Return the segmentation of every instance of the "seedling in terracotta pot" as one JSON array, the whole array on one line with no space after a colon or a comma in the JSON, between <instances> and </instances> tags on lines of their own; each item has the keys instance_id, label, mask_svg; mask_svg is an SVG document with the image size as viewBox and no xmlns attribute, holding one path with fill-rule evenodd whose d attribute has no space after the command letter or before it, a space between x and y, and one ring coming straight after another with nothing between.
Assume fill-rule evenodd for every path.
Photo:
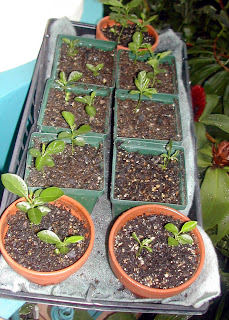
<instances>
[{"instance_id":1,"label":"seedling in terracotta pot","mask_svg":"<svg viewBox=\"0 0 229 320\"><path fill-rule=\"evenodd\" d=\"M42 171L43 175L44 173L44 168L45 166L52 167L56 165L50 155L60 153L64 150L65 146L65 143L62 141L57 141L59 140L55 141L54 141L47 145L47 148L45 143L42 143L42 149L40 153L40 150L37 148L33 148L29 149L29 152L31 156L36 158L35 162L35 166L38 171Z\"/></svg>"},{"instance_id":2,"label":"seedling in terracotta pot","mask_svg":"<svg viewBox=\"0 0 229 320\"><path fill-rule=\"evenodd\" d=\"M149 238L147 239L143 239L141 242L134 231L132 234L132 236L139 244L139 249L137 253L137 257L139 256L143 248L147 249L150 252L152 252L152 248L147 245L152 242L153 239Z\"/></svg>"},{"instance_id":3,"label":"seedling in terracotta pot","mask_svg":"<svg viewBox=\"0 0 229 320\"><path fill-rule=\"evenodd\" d=\"M137 30L138 28L141 33L143 32L147 32L147 28L146 26L148 25L158 17L158 15L154 15L152 16L147 20L146 21L146 16L143 12L140 14L141 20L136 17L135 18L132 14L131 21L134 22L137 26Z\"/></svg>"},{"instance_id":4,"label":"seedling in terracotta pot","mask_svg":"<svg viewBox=\"0 0 229 320\"><path fill-rule=\"evenodd\" d=\"M75 120L75 118L73 114L71 112L63 111L62 114L63 117L69 126L71 131L71 132L66 131L64 132L59 133L58 136L59 139L69 139L71 140L72 150L72 156L74 153L74 145L79 146L84 146L85 144L85 140L81 137L78 136L81 135L82 135L87 133L91 131L91 127L87 125L84 125L80 126L76 131L76 125L74 124Z\"/></svg>"},{"instance_id":5,"label":"seedling in terracotta pot","mask_svg":"<svg viewBox=\"0 0 229 320\"><path fill-rule=\"evenodd\" d=\"M165 73L167 71L164 69L159 68L159 66L161 62L161 60L167 56L171 53L171 51L167 51L160 53L156 54L152 53L151 48L148 44L147 47L151 54L151 57L147 60L147 64L148 64L153 68L153 72L148 72L147 74L148 78L152 79L152 88L155 84L155 82L161 83L159 79L157 79L157 75L161 73Z\"/></svg>"},{"instance_id":6,"label":"seedling in terracotta pot","mask_svg":"<svg viewBox=\"0 0 229 320\"><path fill-rule=\"evenodd\" d=\"M86 95L82 97L76 97L75 100L79 102L87 104L86 105L85 110L87 114L88 114L90 118L89 119L91 123L93 121L96 114L96 110L94 106L93 107L94 99L96 95L94 91L92 91L90 95Z\"/></svg>"},{"instance_id":7,"label":"seedling in terracotta pot","mask_svg":"<svg viewBox=\"0 0 229 320\"><path fill-rule=\"evenodd\" d=\"M165 148L166 148L167 153L160 154L162 155L160 156L164 158L163 165L158 165L161 166L164 171L166 169L169 162L173 160L174 161L178 161L178 158L177 157L180 151L178 150L177 150L172 154L171 155L173 142L171 139L168 144L167 144Z\"/></svg>"},{"instance_id":8,"label":"seedling in terracotta pot","mask_svg":"<svg viewBox=\"0 0 229 320\"><path fill-rule=\"evenodd\" d=\"M68 246L71 244L76 243L83 240L84 238L85 237L81 236L73 235L75 236L65 237L66 238L62 241L61 241L57 234L52 231L48 230L43 230L39 232L38 231L37 235L41 240L47 243L56 245L55 253L58 254L64 254L68 253L70 249L69 248Z\"/></svg>"},{"instance_id":9,"label":"seedling in terracotta pot","mask_svg":"<svg viewBox=\"0 0 229 320\"><path fill-rule=\"evenodd\" d=\"M76 46L79 42L79 40L77 39L71 40L67 38L63 38L62 41L64 41L68 46L68 55L70 56L74 56L78 53L78 49L77 51L75 47L76 47Z\"/></svg>"},{"instance_id":10,"label":"seedling in terracotta pot","mask_svg":"<svg viewBox=\"0 0 229 320\"><path fill-rule=\"evenodd\" d=\"M138 90L132 90L128 93L133 94L139 94L139 98L138 103L135 109L135 113L139 111L139 107L142 99L142 95L144 95L152 99L152 95L158 92L157 91L155 88L153 88L149 87L150 80L149 79L147 76L146 71L141 71L140 73L139 71L137 78L135 78L135 85L137 89Z\"/></svg>"},{"instance_id":11,"label":"seedling in terracotta pot","mask_svg":"<svg viewBox=\"0 0 229 320\"><path fill-rule=\"evenodd\" d=\"M74 83L78 81L81 78L83 74L82 73L77 71L72 71L69 75L67 79L66 75L64 71L61 71L59 74L59 79L55 80L55 82L61 86L65 91L65 101L68 102L70 98L71 92L68 91L68 88L74 85Z\"/></svg>"},{"instance_id":12,"label":"seedling in terracotta pot","mask_svg":"<svg viewBox=\"0 0 229 320\"><path fill-rule=\"evenodd\" d=\"M94 76L99 76L99 71L103 68L104 64L102 63L100 64L98 64L95 66L91 64L86 64L87 69L91 71L91 73L92 71Z\"/></svg>"},{"instance_id":13,"label":"seedling in terracotta pot","mask_svg":"<svg viewBox=\"0 0 229 320\"><path fill-rule=\"evenodd\" d=\"M197 225L197 222L195 221L189 221L185 223L184 224L179 232L179 229L173 223L169 223L165 225L165 229L170 232L175 236L173 237L168 236L168 245L173 246L178 246L179 244L183 245L184 244L193 244L193 239L191 236L191 235L185 233L192 231Z\"/></svg>"},{"instance_id":14,"label":"seedling in terracotta pot","mask_svg":"<svg viewBox=\"0 0 229 320\"><path fill-rule=\"evenodd\" d=\"M48 214L51 210L47 207L42 204L44 204L58 199L64 194L62 190L56 187L51 187L44 189L39 189L34 192L32 191L29 192L27 185L21 177L15 174L7 173L1 175L1 179L3 184L6 189L15 194L26 199L26 201L21 201L15 206L22 211L28 214L28 217L31 223L38 225L42 219L42 217Z\"/></svg>"}]
</instances>

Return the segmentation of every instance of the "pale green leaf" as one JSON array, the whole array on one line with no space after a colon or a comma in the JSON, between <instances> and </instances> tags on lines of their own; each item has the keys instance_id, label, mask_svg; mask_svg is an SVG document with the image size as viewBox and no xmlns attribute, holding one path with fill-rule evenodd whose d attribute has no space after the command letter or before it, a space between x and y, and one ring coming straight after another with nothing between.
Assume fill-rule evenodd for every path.
<instances>
[{"instance_id":1,"label":"pale green leaf","mask_svg":"<svg viewBox=\"0 0 229 320\"><path fill-rule=\"evenodd\" d=\"M91 131L91 127L87 125L81 125L83 126L79 126L81 127L76 131L77 135L81 135L87 133Z\"/></svg>"},{"instance_id":2,"label":"pale green leaf","mask_svg":"<svg viewBox=\"0 0 229 320\"><path fill-rule=\"evenodd\" d=\"M9 190L11 192L21 197L23 197L27 198L28 196L28 189L26 184L23 179L19 176L18 175L9 173L6 173L1 175L1 180L5 188Z\"/></svg>"},{"instance_id":3,"label":"pale green leaf","mask_svg":"<svg viewBox=\"0 0 229 320\"><path fill-rule=\"evenodd\" d=\"M65 147L65 143L64 142L59 140L56 140L52 142L47 146L45 153L46 154L54 154L59 153L63 151Z\"/></svg>"},{"instance_id":4,"label":"pale green leaf","mask_svg":"<svg viewBox=\"0 0 229 320\"><path fill-rule=\"evenodd\" d=\"M75 119L74 115L70 112L66 111L64 111L61 113L63 117L70 127L72 127L74 124Z\"/></svg>"},{"instance_id":5,"label":"pale green leaf","mask_svg":"<svg viewBox=\"0 0 229 320\"><path fill-rule=\"evenodd\" d=\"M178 228L172 223L168 223L165 225L165 229L170 232L171 232L175 235L177 235L179 232Z\"/></svg>"},{"instance_id":6,"label":"pale green leaf","mask_svg":"<svg viewBox=\"0 0 229 320\"><path fill-rule=\"evenodd\" d=\"M183 234L178 237L179 239L179 243L182 244L193 244L193 238L188 234Z\"/></svg>"},{"instance_id":7,"label":"pale green leaf","mask_svg":"<svg viewBox=\"0 0 229 320\"><path fill-rule=\"evenodd\" d=\"M184 233L189 232L194 229L197 225L197 221L189 221L185 223L184 224L181 229L181 232Z\"/></svg>"},{"instance_id":8,"label":"pale green leaf","mask_svg":"<svg viewBox=\"0 0 229 320\"><path fill-rule=\"evenodd\" d=\"M73 141L74 145L79 146L84 146L85 144L85 140L81 137L76 137Z\"/></svg>"},{"instance_id":9,"label":"pale green leaf","mask_svg":"<svg viewBox=\"0 0 229 320\"><path fill-rule=\"evenodd\" d=\"M204 124L199 122L195 122L194 125L195 133L197 140L197 150L201 148L207 141L205 125Z\"/></svg>"},{"instance_id":10,"label":"pale green leaf","mask_svg":"<svg viewBox=\"0 0 229 320\"><path fill-rule=\"evenodd\" d=\"M41 211L37 208L32 208L30 209L29 209L28 213L28 217L31 222L37 225L41 222L42 216L42 215Z\"/></svg>"},{"instance_id":11,"label":"pale green leaf","mask_svg":"<svg viewBox=\"0 0 229 320\"><path fill-rule=\"evenodd\" d=\"M29 153L32 157L36 157L41 156L41 154L39 150L40 149L35 148L31 148L30 150L29 148Z\"/></svg>"},{"instance_id":12,"label":"pale green leaf","mask_svg":"<svg viewBox=\"0 0 229 320\"><path fill-rule=\"evenodd\" d=\"M60 189L56 187L49 187L42 191L40 195L40 199L45 203L57 200L58 199L63 195L64 195L64 192Z\"/></svg>"},{"instance_id":13,"label":"pale green leaf","mask_svg":"<svg viewBox=\"0 0 229 320\"><path fill-rule=\"evenodd\" d=\"M168 245L171 246L178 246L179 244L179 243L176 239L172 237L168 237Z\"/></svg>"},{"instance_id":14,"label":"pale green leaf","mask_svg":"<svg viewBox=\"0 0 229 320\"><path fill-rule=\"evenodd\" d=\"M76 236L71 236L65 239L64 243L67 245L69 244L78 242L83 240L84 238L83 236L79 236L75 235Z\"/></svg>"},{"instance_id":15,"label":"pale green leaf","mask_svg":"<svg viewBox=\"0 0 229 320\"><path fill-rule=\"evenodd\" d=\"M43 230L39 232L38 231L37 235L41 240L45 242L50 244L54 244L61 243L61 241L59 237L53 232L49 230Z\"/></svg>"},{"instance_id":16,"label":"pale green leaf","mask_svg":"<svg viewBox=\"0 0 229 320\"><path fill-rule=\"evenodd\" d=\"M43 216L44 216L51 212L51 209L45 206L38 206L38 209L41 211L42 215Z\"/></svg>"},{"instance_id":17,"label":"pale green leaf","mask_svg":"<svg viewBox=\"0 0 229 320\"><path fill-rule=\"evenodd\" d=\"M29 202L25 201L20 201L22 202L19 202L16 206L18 209L26 213L29 212L27 211L31 208L31 204L30 206Z\"/></svg>"},{"instance_id":18,"label":"pale green leaf","mask_svg":"<svg viewBox=\"0 0 229 320\"><path fill-rule=\"evenodd\" d=\"M215 94L206 94L206 105L202 114L199 119L200 119L201 122L201 119L210 114L211 114L217 105L219 101L219 97Z\"/></svg>"},{"instance_id":19,"label":"pale green leaf","mask_svg":"<svg viewBox=\"0 0 229 320\"><path fill-rule=\"evenodd\" d=\"M227 133L229 133L229 117L225 115L221 114L211 114L201 119L201 122L207 125L215 126L224 131Z\"/></svg>"}]
</instances>

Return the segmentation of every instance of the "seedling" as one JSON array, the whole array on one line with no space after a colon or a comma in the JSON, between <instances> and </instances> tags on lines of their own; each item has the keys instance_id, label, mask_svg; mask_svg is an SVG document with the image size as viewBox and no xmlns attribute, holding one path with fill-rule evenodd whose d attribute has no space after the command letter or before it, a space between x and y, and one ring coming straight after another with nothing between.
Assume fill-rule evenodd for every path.
<instances>
[{"instance_id":1,"label":"seedling","mask_svg":"<svg viewBox=\"0 0 229 320\"><path fill-rule=\"evenodd\" d=\"M180 151L178 150L177 150L172 154L171 155L172 150L172 146L173 142L171 139L168 144L167 144L165 148L167 152L168 153L164 153L160 155L160 156L164 158L163 165L158 165L164 170L166 169L169 162L173 160L174 161L178 161L178 158L177 157Z\"/></svg>"},{"instance_id":2,"label":"seedling","mask_svg":"<svg viewBox=\"0 0 229 320\"><path fill-rule=\"evenodd\" d=\"M158 79L157 78L158 74L167 72L166 71L166 69L159 68L162 58L163 59L171 53L171 51L166 51L161 53L155 54L153 53L151 49L150 50L148 45L147 44L147 49L150 51L151 55L151 56L147 61L148 64L153 68L153 72L148 72L147 74L148 78L152 79L152 86L156 85L155 84L155 82L159 83L162 82Z\"/></svg>"},{"instance_id":3,"label":"seedling","mask_svg":"<svg viewBox=\"0 0 229 320\"><path fill-rule=\"evenodd\" d=\"M129 43L128 46L131 51L135 56L135 64L137 61L137 57L142 55L146 53L147 51L148 50L144 50L138 51L141 49L145 48L145 44L141 43L143 42L143 36L141 32L135 32L132 38L133 42Z\"/></svg>"},{"instance_id":4,"label":"seedling","mask_svg":"<svg viewBox=\"0 0 229 320\"><path fill-rule=\"evenodd\" d=\"M77 39L71 40L67 38L63 38L62 41L64 41L68 46L68 55L71 56L75 56L78 52L79 51L75 49L77 48L75 48L80 41L78 40L80 39Z\"/></svg>"},{"instance_id":5,"label":"seedling","mask_svg":"<svg viewBox=\"0 0 229 320\"><path fill-rule=\"evenodd\" d=\"M133 94L139 94L139 98L138 103L135 109L135 113L139 111L139 107L142 99L142 95L144 95L152 99L152 95L158 92L157 91L157 90L153 88L149 88L150 79L147 77L146 71L141 71L140 73L139 71L137 78L135 78L135 85L138 90L132 90L128 93Z\"/></svg>"},{"instance_id":6,"label":"seedling","mask_svg":"<svg viewBox=\"0 0 229 320\"><path fill-rule=\"evenodd\" d=\"M71 93L72 92L68 91L69 87L72 87L75 83L76 82L81 78L83 74L82 73L77 71L72 71L69 75L67 79L66 75L64 71L61 71L59 74L59 79L56 79L55 82L61 86L65 91L65 101L68 102L70 98Z\"/></svg>"},{"instance_id":7,"label":"seedling","mask_svg":"<svg viewBox=\"0 0 229 320\"><path fill-rule=\"evenodd\" d=\"M29 152L31 156L36 158L35 162L35 166L38 171L42 171L42 172L44 176L44 168L45 166L52 167L56 165L51 157L52 154L56 154L61 152L63 151L65 147L65 143L62 141L57 141L59 140L55 141L54 141L47 145L47 148L45 143L42 143L42 149L40 153L40 150L37 148L33 148L29 149Z\"/></svg>"},{"instance_id":8,"label":"seedling","mask_svg":"<svg viewBox=\"0 0 229 320\"><path fill-rule=\"evenodd\" d=\"M26 201L21 201L15 206L20 210L28 214L28 217L31 223L38 225L41 221L43 216L47 215L51 210L47 207L42 205L49 202L54 201L61 197L64 194L62 190L56 187L51 187L44 189L39 189L34 192L32 191L29 192L27 185L21 177L15 174L7 173L1 175L1 179L3 184L6 189L15 194L26 199Z\"/></svg>"},{"instance_id":9,"label":"seedling","mask_svg":"<svg viewBox=\"0 0 229 320\"><path fill-rule=\"evenodd\" d=\"M143 248L147 249L150 252L152 252L152 248L147 245L152 242L153 239L149 238L147 239L143 239L141 242L134 231L132 234L132 236L139 244L139 249L137 253L137 257L139 256Z\"/></svg>"},{"instance_id":10,"label":"seedling","mask_svg":"<svg viewBox=\"0 0 229 320\"><path fill-rule=\"evenodd\" d=\"M137 17L131 17L131 21L135 23L136 24L138 28L141 33L143 32L147 32L147 28L146 26L148 25L158 17L158 15L154 15L152 16L147 20L146 21L146 17L145 13L142 12L140 15L141 19L140 21Z\"/></svg>"},{"instance_id":11,"label":"seedling","mask_svg":"<svg viewBox=\"0 0 229 320\"><path fill-rule=\"evenodd\" d=\"M94 99L96 95L94 91L92 91L90 95L86 95L82 97L83 96L77 97L74 99L77 101L86 104L85 110L86 112L89 116L90 117L89 120L91 122L93 121L96 114L96 110L94 106L93 107Z\"/></svg>"},{"instance_id":12,"label":"seedling","mask_svg":"<svg viewBox=\"0 0 229 320\"><path fill-rule=\"evenodd\" d=\"M185 233L192 231L197 225L197 222L195 221L189 221L185 223L184 224L179 232L179 230L173 223L169 223L165 225L165 229L170 232L175 236L173 237L168 236L168 245L173 246L177 246L180 244L193 244L193 238L188 234Z\"/></svg>"},{"instance_id":13,"label":"seedling","mask_svg":"<svg viewBox=\"0 0 229 320\"><path fill-rule=\"evenodd\" d=\"M87 69L91 71L91 73L92 71L94 76L99 76L99 70L100 72L104 65L103 63L100 64L99 64L95 66L94 66L91 64L86 64Z\"/></svg>"},{"instance_id":14,"label":"seedling","mask_svg":"<svg viewBox=\"0 0 229 320\"><path fill-rule=\"evenodd\" d=\"M68 253L70 249L67 247L71 244L76 243L83 240L84 238L83 236L79 236L75 235L76 236L65 237L64 241L61 241L57 234L52 231L48 230L43 230L39 232L38 231L37 235L41 240L45 242L50 244L54 244L56 246L55 253L58 254L64 254Z\"/></svg>"},{"instance_id":15,"label":"seedling","mask_svg":"<svg viewBox=\"0 0 229 320\"><path fill-rule=\"evenodd\" d=\"M82 135L87 133L91 131L91 130L90 126L86 125L84 125L80 126L76 131L76 125L74 124L75 120L75 118L73 114L71 112L63 111L62 114L63 117L69 126L71 131L71 132L66 131L64 132L59 133L58 136L59 139L69 139L71 140L72 150L72 156L74 153L74 145L79 146L84 146L85 144L85 140L81 137L78 136L81 135Z\"/></svg>"}]
</instances>

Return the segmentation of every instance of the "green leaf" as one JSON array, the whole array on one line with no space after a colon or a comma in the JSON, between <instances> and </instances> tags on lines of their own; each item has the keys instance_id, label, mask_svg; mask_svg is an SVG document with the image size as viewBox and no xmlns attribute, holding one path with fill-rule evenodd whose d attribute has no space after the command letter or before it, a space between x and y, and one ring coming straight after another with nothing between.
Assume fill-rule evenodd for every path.
<instances>
[{"instance_id":1,"label":"green leaf","mask_svg":"<svg viewBox=\"0 0 229 320\"><path fill-rule=\"evenodd\" d=\"M135 32L132 38L134 43L138 46L136 47L140 47L143 41L143 36L141 32Z\"/></svg>"},{"instance_id":2,"label":"green leaf","mask_svg":"<svg viewBox=\"0 0 229 320\"><path fill-rule=\"evenodd\" d=\"M48 154L54 154L59 153L63 151L65 147L65 143L64 142L59 140L56 140L52 142L47 146L45 153Z\"/></svg>"},{"instance_id":3,"label":"green leaf","mask_svg":"<svg viewBox=\"0 0 229 320\"><path fill-rule=\"evenodd\" d=\"M229 117L229 82L228 84L225 88L223 98L223 104L224 110L224 114Z\"/></svg>"},{"instance_id":4,"label":"green leaf","mask_svg":"<svg viewBox=\"0 0 229 320\"><path fill-rule=\"evenodd\" d=\"M229 78L229 72L223 69L222 71L219 71L215 73L215 74L208 78L204 84L204 88L206 93L214 93L218 95L223 95L225 86L228 84Z\"/></svg>"},{"instance_id":5,"label":"green leaf","mask_svg":"<svg viewBox=\"0 0 229 320\"><path fill-rule=\"evenodd\" d=\"M132 90L128 92L131 94L139 94L139 91L137 90Z\"/></svg>"},{"instance_id":6,"label":"green leaf","mask_svg":"<svg viewBox=\"0 0 229 320\"><path fill-rule=\"evenodd\" d=\"M185 223L184 224L182 227L180 232L184 233L189 232L194 229L197 225L197 221L189 221Z\"/></svg>"},{"instance_id":7,"label":"green leaf","mask_svg":"<svg viewBox=\"0 0 229 320\"><path fill-rule=\"evenodd\" d=\"M41 211L37 208L32 208L30 209L29 209L28 213L28 217L31 222L37 225L41 222L42 216L42 215Z\"/></svg>"},{"instance_id":8,"label":"green leaf","mask_svg":"<svg viewBox=\"0 0 229 320\"><path fill-rule=\"evenodd\" d=\"M60 72L59 77L61 81L62 79L62 83L66 84L67 82L67 81L66 77L65 72Z\"/></svg>"},{"instance_id":9,"label":"green leaf","mask_svg":"<svg viewBox=\"0 0 229 320\"><path fill-rule=\"evenodd\" d=\"M94 318L85 310L74 309L74 315L73 320L94 320Z\"/></svg>"},{"instance_id":10,"label":"green leaf","mask_svg":"<svg viewBox=\"0 0 229 320\"><path fill-rule=\"evenodd\" d=\"M172 237L168 237L168 245L171 246L178 246L179 244L179 243L176 239Z\"/></svg>"},{"instance_id":11,"label":"green leaf","mask_svg":"<svg viewBox=\"0 0 229 320\"><path fill-rule=\"evenodd\" d=\"M63 246L58 249L60 249L60 253L63 254L64 254L68 253L70 249L67 247Z\"/></svg>"},{"instance_id":12,"label":"green leaf","mask_svg":"<svg viewBox=\"0 0 229 320\"><path fill-rule=\"evenodd\" d=\"M58 134L58 139L70 139L71 137L71 133L69 132L62 132Z\"/></svg>"},{"instance_id":13,"label":"green leaf","mask_svg":"<svg viewBox=\"0 0 229 320\"><path fill-rule=\"evenodd\" d=\"M87 100L83 97L77 97L73 100L83 103L87 103Z\"/></svg>"},{"instance_id":14,"label":"green leaf","mask_svg":"<svg viewBox=\"0 0 229 320\"><path fill-rule=\"evenodd\" d=\"M38 208L42 214L42 216L44 216L51 212L51 209L47 208L49 207L43 206L38 206Z\"/></svg>"},{"instance_id":15,"label":"green leaf","mask_svg":"<svg viewBox=\"0 0 229 320\"><path fill-rule=\"evenodd\" d=\"M202 123L198 122L194 122L195 136L196 134L197 142L197 150L201 148L207 141L205 125Z\"/></svg>"},{"instance_id":16,"label":"green leaf","mask_svg":"<svg viewBox=\"0 0 229 320\"><path fill-rule=\"evenodd\" d=\"M54 244L61 243L61 241L59 237L53 232L49 230L43 230L39 232L38 231L37 235L41 240L45 242L50 244Z\"/></svg>"},{"instance_id":17,"label":"green leaf","mask_svg":"<svg viewBox=\"0 0 229 320\"><path fill-rule=\"evenodd\" d=\"M207 155L200 152L198 152L197 155L197 164L199 168L204 168L208 167L212 165L212 157L210 157Z\"/></svg>"},{"instance_id":18,"label":"green leaf","mask_svg":"<svg viewBox=\"0 0 229 320\"><path fill-rule=\"evenodd\" d=\"M35 161L35 166L38 171L41 171L42 169L46 164L46 157L44 156L38 156Z\"/></svg>"},{"instance_id":19,"label":"green leaf","mask_svg":"<svg viewBox=\"0 0 229 320\"><path fill-rule=\"evenodd\" d=\"M64 111L61 113L63 117L69 126L70 127L72 127L74 124L75 119L74 115L70 112L66 111Z\"/></svg>"},{"instance_id":20,"label":"green leaf","mask_svg":"<svg viewBox=\"0 0 229 320\"><path fill-rule=\"evenodd\" d=\"M200 117L200 120L206 116L212 113L215 108L217 105L219 101L219 97L215 94L206 94L206 105L202 114Z\"/></svg>"},{"instance_id":21,"label":"green leaf","mask_svg":"<svg viewBox=\"0 0 229 320\"><path fill-rule=\"evenodd\" d=\"M91 131L91 127L87 125L82 125L77 131L76 129L77 135L82 135Z\"/></svg>"},{"instance_id":22,"label":"green leaf","mask_svg":"<svg viewBox=\"0 0 229 320\"><path fill-rule=\"evenodd\" d=\"M229 117L225 115L221 114L211 114L201 119L201 122L207 125L210 125L215 126L224 131L227 133L229 133Z\"/></svg>"},{"instance_id":23,"label":"green leaf","mask_svg":"<svg viewBox=\"0 0 229 320\"><path fill-rule=\"evenodd\" d=\"M74 145L79 146L84 146L85 144L85 140L81 137L76 137L73 141Z\"/></svg>"},{"instance_id":24,"label":"green leaf","mask_svg":"<svg viewBox=\"0 0 229 320\"><path fill-rule=\"evenodd\" d=\"M75 82L77 81L82 77L83 73L76 71L72 71L69 76L68 78L68 82Z\"/></svg>"},{"instance_id":25,"label":"green leaf","mask_svg":"<svg viewBox=\"0 0 229 320\"><path fill-rule=\"evenodd\" d=\"M95 67L91 64L86 64L86 66L90 71L94 72L95 71Z\"/></svg>"},{"instance_id":26,"label":"green leaf","mask_svg":"<svg viewBox=\"0 0 229 320\"><path fill-rule=\"evenodd\" d=\"M67 245L69 244L78 242L83 240L84 238L83 236L79 236L75 235L77 236L71 236L65 239L64 243Z\"/></svg>"},{"instance_id":27,"label":"green leaf","mask_svg":"<svg viewBox=\"0 0 229 320\"><path fill-rule=\"evenodd\" d=\"M177 235L179 232L178 228L172 223L168 223L165 225L165 229L170 232L171 232L175 235Z\"/></svg>"},{"instance_id":28,"label":"green leaf","mask_svg":"<svg viewBox=\"0 0 229 320\"><path fill-rule=\"evenodd\" d=\"M9 190L11 192L21 197L23 197L27 198L28 196L28 189L26 184L23 179L19 176L18 175L9 173L6 173L1 175L1 180L5 188Z\"/></svg>"},{"instance_id":29,"label":"green leaf","mask_svg":"<svg viewBox=\"0 0 229 320\"><path fill-rule=\"evenodd\" d=\"M95 107L87 105L85 108L86 113L91 117L95 117L96 113L96 111Z\"/></svg>"},{"instance_id":30,"label":"green leaf","mask_svg":"<svg viewBox=\"0 0 229 320\"><path fill-rule=\"evenodd\" d=\"M192 83L201 85L206 79L216 72L221 69L221 66L217 64L213 64L209 66L209 65L204 66L196 71L192 73L192 69L190 74Z\"/></svg>"},{"instance_id":31,"label":"green leaf","mask_svg":"<svg viewBox=\"0 0 229 320\"><path fill-rule=\"evenodd\" d=\"M31 156L37 158L35 157L41 156L41 154L39 150L40 149L35 148L31 148L30 150L29 148L29 153Z\"/></svg>"},{"instance_id":32,"label":"green leaf","mask_svg":"<svg viewBox=\"0 0 229 320\"><path fill-rule=\"evenodd\" d=\"M126 6L127 8L132 9L139 6L142 2L142 0L133 0L129 2L126 4Z\"/></svg>"},{"instance_id":33,"label":"green leaf","mask_svg":"<svg viewBox=\"0 0 229 320\"><path fill-rule=\"evenodd\" d=\"M183 235L179 235L178 240L180 244L193 244L193 238L188 234L181 234Z\"/></svg>"},{"instance_id":34,"label":"green leaf","mask_svg":"<svg viewBox=\"0 0 229 320\"><path fill-rule=\"evenodd\" d=\"M208 142L204 144L201 149L198 150L198 152L206 155L210 157L211 159L212 157L212 147L208 141L206 141Z\"/></svg>"},{"instance_id":35,"label":"green leaf","mask_svg":"<svg viewBox=\"0 0 229 320\"><path fill-rule=\"evenodd\" d=\"M46 161L45 165L49 167L54 167L55 165L55 164L52 158L48 155L45 157Z\"/></svg>"},{"instance_id":36,"label":"green leaf","mask_svg":"<svg viewBox=\"0 0 229 320\"><path fill-rule=\"evenodd\" d=\"M45 203L57 200L58 199L63 195L64 195L64 192L60 189L56 187L49 187L42 191L40 195L40 199Z\"/></svg>"},{"instance_id":37,"label":"green leaf","mask_svg":"<svg viewBox=\"0 0 229 320\"><path fill-rule=\"evenodd\" d=\"M29 212L27 211L31 208L31 204L30 206L29 202L25 201L20 201L22 202L19 202L16 206L18 209L26 213Z\"/></svg>"}]
</instances>

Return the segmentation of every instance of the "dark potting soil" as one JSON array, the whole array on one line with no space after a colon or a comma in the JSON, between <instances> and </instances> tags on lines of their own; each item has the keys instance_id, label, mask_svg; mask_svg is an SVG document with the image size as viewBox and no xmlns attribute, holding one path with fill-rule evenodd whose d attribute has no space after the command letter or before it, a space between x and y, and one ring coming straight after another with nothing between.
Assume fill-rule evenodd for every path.
<instances>
[{"instance_id":1,"label":"dark potting soil","mask_svg":"<svg viewBox=\"0 0 229 320\"><path fill-rule=\"evenodd\" d=\"M56 77L58 77L60 71L64 71L68 79L69 74L73 71L78 71L83 73L83 76L76 82L81 82L87 84L91 84L104 86L111 87L114 85L114 78L115 62L114 60L115 50L109 51L105 51L91 47L77 47L77 54L74 56L68 56L68 48L67 44L63 43L61 49L60 58L58 64ZM95 66L102 63L104 64L103 68L99 72L99 76L94 76L92 71L87 69L86 64L91 64Z\"/></svg>"},{"instance_id":2,"label":"dark potting soil","mask_svg":"<svg viewBox=\"0 0 229 320\"><path fill-rule=\"evenodd\" d=\"M71 153L71 144L66 143L64 152L52 155L52 158L55 164L55 167L44 167L44 175L41 171L37 171L34 164L34 157L26 181L29 187L46 187L53 186L61 188L72 188L94 190L103 190L103 180L104 178L102 162L103 164L103 148L101 144L98 148L86 143L83 147L74 146L74 154ZM34 139L34 147L41 149L41 141Z\"/></svg>"},{"instance_id":3,"label":"dark potting soil","mask_svg":"<svg viewBox=\"0 0 229 320\"><path fill-rule=\"evenodd\" d=\"M62 206L58 207L50 204L46 204L52 211L42 218L42 220L39 225L31 224L24 212L19 211L14 215L9 218L8 223L9 227L5 239L5 247L11 258L21 265L29 269L46 272L54 271L68 267L74 263L82 257L89 245L89 232L84 222L71 215L70 210ZM39 231L48 229L56 233L62 242L65 237L76 235L84 236L83 240L69 246L70 250L67 254L61 254L57 255L54 251L56 246L52 244L48 244L40 240L37 235Z\"/></svg>"},{"instance_id":4,"label":"dark potting soil","mask_svg":"<svg viewBox=\"0 0 229 320\"><path fill-rule=\"evenodd\" d=\"M128 28L124 28L122 34L120 38L120 42L119 43L118 42L119 35L121 31L122 27L118 25L115 25L111 27L109 26L107 27L102 30L105 36L111 41L117 42L117 43L121 45L125 47L128 47L128 44L133 41L132 38L134 33L137 31L136 26L137 25L129 25ZM152 46L155 42L155 38L152 36L147 33L149 32L143 32L143 43L150 43ZM112 29L116 29L116 35L114 32L110 31Z\"/></svg>"},{"instance_id":5,"label":"dark potting soil","mask_svg":"<svg viewBox=\"0 0 229 320\"><path fill-rule=\"evenodd\" d=\"M90 95L88 94L77 94L71 93L70 98L68 102L65 101L65 92L62 90L54 88L51 88L49 92L47 103L42 124L46 126L49 126L65 128L69 128L61 113L62 111L66 111L70 112L75 116L75 120L76 128L84 124L86 125L90 125L91 129L91 132L102 133L106 133L108 130L108 126L110 102L110 96L101 97L103 96L95 96L93 104L96 110L96 114L94 119L90 122L89 115L86 113L85 108L86 104L74 100L78 96Z\"/></svg>"},{"instance_id":6,"label":"dark potting soil","mask_svg":"<svg viewBox=\"0 0 229 320\"><path fill-rule=\"evenodd\" d=\"M181 130L180 117L178 113L178 108L175 104L161 103L152 101L141 101L140 107L138 112L135 111L138 101L134 101L130 99L120 100L122 99L117 99L118 104L117 121L117 137L124 137L144 139L169 140L178 141L182 140Z\"/></svg>"},{"instance_id":7,"label":"dark potting soil","mask_svg":"<svg viewBox=\"0 0 229 320\"><path fill-rule=\"evenodd\" d=\"M169 162L166 169L161 168L160 165L163 164L163 158L159 155L146 155L135 152L128 152L118 146L117 150L114 195L115 199L125 200L140 201L155 202L175 204L181 204L182 200L181 187L184 173L180 169L180 165L179 161L175 161L173 160ZM181 163L181 168L183 167L182 162L182 156L180 157Z\"/></svg>"},{"instance_id":8,"label":"dark potting soil","mask_svg":"<svg viewBox=\"0 0 229 320\"><path fill-rule=\"evenodd\" d=\"M119 65L119 89L132 90L136 89L135 84L135 79L140 71L152 72L153 70L151 66L144 61L137 60L136 64L129 56L129 51L122 51L120 56ZM158 93L178 94L177 85L177 80L175 64L170 65L166 62L160 65L159 69L164 69L167 71L158 74L156 78L160 81L155 83L154 87Z\"/></svg>"},{"instance_id":9,"label":"dark potting soil","mask_svg":"<svg viewBox=\"0 0 229 320\"><path fill-rule=\"evenodd\" d=\"M132 220L128 221L118 233L115 240L114 251L119 264L128 275L136 281L146 286L159 289L166 289L176 287L182 284L188 280L194 275L199 263L199 256L195 239L192 245L189 244L176 246L169 246L167 242L169 236L174 236L163 227L170 222L174 224L180 229L181 221L162 215L151 215L149 216L144 214ZM148 246L153 250L150 253L147 249L143 248L139 256L137 257L139 246L138 242L132 237L134 231L141 242L144 239L152 239L152 242Z\"/></svg>"}]
</instances>

